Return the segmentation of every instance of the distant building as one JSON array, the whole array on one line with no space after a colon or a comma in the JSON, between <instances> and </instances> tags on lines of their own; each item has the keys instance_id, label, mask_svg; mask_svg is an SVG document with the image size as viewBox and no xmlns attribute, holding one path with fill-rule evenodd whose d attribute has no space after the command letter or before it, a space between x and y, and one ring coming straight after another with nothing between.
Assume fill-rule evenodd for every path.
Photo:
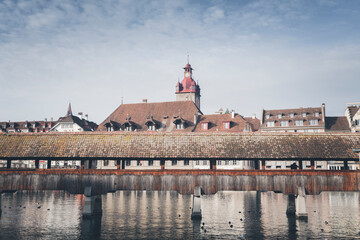
<instances>
[{"instance_id":1,"label":"distant building","mask_svg":"<svg viewBox=\"0 0 360 240\"><path fill-rule=\"evenodd\" d=\"M270 110L262 110L261 117L261 132L325 132L325 103L321 107L303 108L290 109Z\"/></svg>"},{"instance_id":2,"label":"distant building","mask_svg":"<svg viewBox=\"0 0 360 240\"><path fill-rule=\"evenodd\" d=\"M0 132L14 133L19 132L25 133L32 132L46 132L50 131L51 127L55 125L56 122L52 121L47 121L47 119L44 120L46 121L32 121L8 122L0 122Z\"/></svg>"},{"instance_id":3,"label":"distant building","mask_svg":"<svg viewBox=\"0 0 360 240\"><path fill-rule=\"evenodd\" d=\"M83 118L83 113L79 112L78 117L73 115L72 112L71 105L69 102L69 105L67 113L64 117L60 117L56 124L50 129L50 131L61 132L74 132L91 131L95 131L97 128L97 124L88 120L88 115L86 114Z\"/></svg>"},{"instance_id":4,"label":"distant building","mask_svg":"<svg viewBox=\"0 0 360 240\"><path fill-rule=\"evenodd\" d=\"M360 103L348 103L345 111L345 115L347 119L350 126L351 132L360 132Z\"/></svg>"}]
</instances>

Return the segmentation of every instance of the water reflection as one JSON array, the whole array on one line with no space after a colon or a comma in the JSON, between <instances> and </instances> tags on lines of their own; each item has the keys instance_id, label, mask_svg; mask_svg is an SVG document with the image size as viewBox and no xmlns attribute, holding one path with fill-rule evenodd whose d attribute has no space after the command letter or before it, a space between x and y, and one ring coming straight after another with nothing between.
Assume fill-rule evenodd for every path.
<instances>
[{"instance_id":1,"label":"water reflection","mask_svg":"<svg viewBox=\"0 0 360 240\"><path fill-rule=\"evenodd\" d=\"M203 217L201 221L191 221L192 196L188 195L181 195L175 192L120 191L102 196L103 210L102 216L87 218L82 218L82 210L85 198L81 195L73 195L59 191L45 191L33 192L25 191L12 194L2 194L2 214L0 218L0 239L50 239L59 238L82 239L170 239L262 239L346 238L358 238L360 218L359 219L360 203L359 193L332 192L319 195L306 197L307 208L309 216L307 221L300 221L293 217L287 217L286 213L287 201L287 195L270 192L220 192L214 195L202 196L202 211Z\"/></svg>"}]
</instances>

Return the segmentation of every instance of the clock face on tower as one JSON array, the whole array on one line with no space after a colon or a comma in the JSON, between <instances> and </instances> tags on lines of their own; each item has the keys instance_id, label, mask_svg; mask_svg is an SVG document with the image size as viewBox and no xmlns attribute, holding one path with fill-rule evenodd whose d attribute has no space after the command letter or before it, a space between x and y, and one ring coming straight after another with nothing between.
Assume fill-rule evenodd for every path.
<instances>
[{"instance_id":1,"label":"clock face on tower","mask_svg":"<svg viewBox=\"0 0 360 240\"><path fill-rule=\"evenodd\" d=\"M185 74L185 77L189 77L190 75L189 71L188 73L187 71Z\"/></svg>"}]
</instances>

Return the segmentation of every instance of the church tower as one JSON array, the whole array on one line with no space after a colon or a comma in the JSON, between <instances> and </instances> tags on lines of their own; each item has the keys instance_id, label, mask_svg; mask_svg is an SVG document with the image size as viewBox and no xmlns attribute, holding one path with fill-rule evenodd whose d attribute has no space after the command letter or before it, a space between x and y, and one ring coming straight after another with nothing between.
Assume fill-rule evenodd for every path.
<instances>
[{"instance_id":1,"label":"church tower","mask_svg":"<svg viewBox=\"0 0 360 240\"><path fill-rule=\"evenodd\" d=\"M201 98L200 92L200 88L198 84L193 80L192 75L192 69L193 71L188 59L188 62L184 68L184 79L180 82L177 83L176 88L176 101L193 101L198 108L200 109L200 96Z\"/></svg>"}]
</instances>

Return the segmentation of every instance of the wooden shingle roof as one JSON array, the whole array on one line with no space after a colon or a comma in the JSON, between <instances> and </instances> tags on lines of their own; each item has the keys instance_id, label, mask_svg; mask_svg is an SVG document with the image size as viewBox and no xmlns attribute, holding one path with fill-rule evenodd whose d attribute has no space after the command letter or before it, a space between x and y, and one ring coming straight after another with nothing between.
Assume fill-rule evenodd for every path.
<instances>
[{"instance_id":1,"label":"wooden shingle roof","mask_svg":"<svg viewBox=\"0 0 360 240\"><path fill-rule=\"evenodd\" d=\"M352 149L360 148L360 134L274 134L262 134L250 133L246 134L216 133L207 134L193 133L175 134L157 133L153 134L143 133L105 132L84 132L80 133L60 133L0 134L0 159L77 159L81 158L104 159L169 159L173 158L182 159L284 159L302 159L335 160L347 159L358 160L358 155L354 153Z\"/></svg>"}]
</instances>

